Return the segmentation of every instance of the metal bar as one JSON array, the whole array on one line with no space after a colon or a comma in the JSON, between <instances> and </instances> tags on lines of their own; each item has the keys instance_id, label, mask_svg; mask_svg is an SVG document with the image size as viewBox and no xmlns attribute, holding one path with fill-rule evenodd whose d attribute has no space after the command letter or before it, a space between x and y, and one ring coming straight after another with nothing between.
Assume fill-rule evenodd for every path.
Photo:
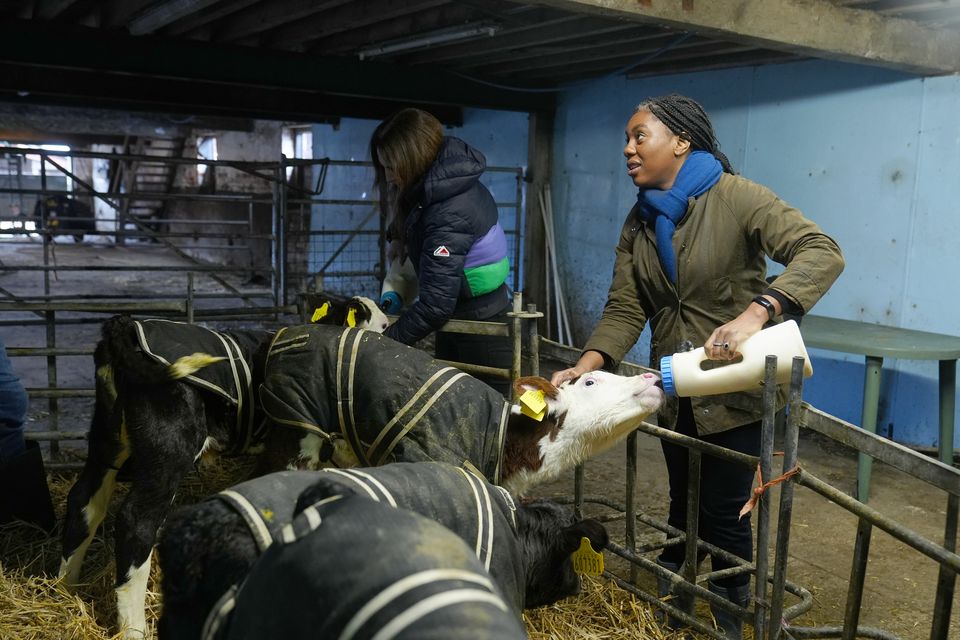
<instances>
[{"instance_id":1,"label":"metal bar","mask_svg":"<svg viewBox=\"0 0 960 640\"><path fill-rule=\"evenodd\" d=\"M646 422L641 422L637 429L643 432L656 437L688 448L697 450L703 453L735 462L754 468L759 464L760 458L715 445L698 439L661 428Z\"/></svg>"},{"instance_id":2,"label":"metal bar","mask_svg":"<svg viewBox=\"0 0 960 640\"><path fill-rule=\"evenodd\" d=\"M522 355L522 341L523 337L522 326L522 321L519 315L522 311L522 293L518 291L514 291L512 309L513 315L510 327L512 342L512 356L511 379L515 380L521 377Z\"/></svg>"},{"instance_id":3,"label":"metal bar","mask_svg":"<svg viewBox=\"0 0 960 640\"><path fill-rule=\"evenodd\" d=\"M858 527L855 542L846 603L842 639L847 640L856 640L862 602L872 529L872 525L862 517L858 522Z\"/></svg>"},{"instance_id":4,"label":"metal bar","mask_svg":"<svg viewBox=\"0 0 960 640\"><path fill-rule=\"evenodd\" d=\"M774 561L773 582L771 587L770 624L769 632L771 640L779 640L781 636L786 577L792 519L794 484L788 480L781 485L777 525L777 532ZM789 392L789 401L783 440L783 456L782 473L786 473L797 465L800 411L802 397L804 358L795 356L792 365Z\"/></svg>"},{"instance_id":5,"label":"metal bar","mask_svg":"<svg viewBox=\"0 0 960 640\"><path fill-rule=\"evenodd\" d=\"M287 189L292 187L285 179L285 170L282 166L277 168L278 193L279 197L278 216L279 215L276 244L278 248L279 294L275 299L275 303L288 304L288 289L286 269L287 261L286 227L287 211Z\"/></svg>"},{"instance_id":6,"label":"metal bar","mask_svg":"<svg viewBox=\"0 0 960 640\"><path fill-rule=\"evenodd\" d=\"M268 203L269 199L262 196L241 194L208 194L192 193L188 194L146 191L100 191L90 188L90 193L106 198L115 198L119 200L172 200L245 202ZM74 195L74 191L50 189L45 192L41 189L0 187L0 194L45 195L59 195L70 196ZM197 224L198 220L190 219L182 219L176 221L181 224ZM18 221L23 218L12 216L5 216L0 219L6 221ZM227 221L222 221L223 224L238 224L237 222ZM202 222L219 222L214 220L203 220Z\"/></svg>"},{"instance_id":7,"label":"metal bar","mask_svg":"<svg viewBox=\"0 0 960 640\"><path fill-rule=\"evenodd\" d=\"M698 551L701 469L702 455L700 451L693 449L688 449L688 468L686 518L686 532L684 562L679 572L687 583L695 585L697 581L698 565L697 559ZM694 609L694 601L691 597L680 609L692 617Z\"/></svg>"},{"instance_id":8,"label":"metal bar","mask_svg":"<svg viewBox=\"0 0 960 640\"><path fill-rule=\"evenodd\" d=\"M931 640L948 640L952 605L955 591L956 573L948 568L941 565L938 575L937 587L930 636ZM944 549L950 552L955 552L958 527L958 507L960 507L960 498L949 494L944 529Z\"/></svg>"},{"instance_id":9,"label":"metal bar","mask_svg":"<svg viewBox=\"0 0 960 640\"><path fill-rule=\"evenodd\" d=\"M767 620L770 604L767 596L769 557L770 513L768 501L761 496L757 505L757 526L755 560L756 572L755 577L753 622L755 638L762 638L766 637ZM764 387L762 396L763 410L761 433L760 477L764 483L772 478L772 465L774 433L776 418L777 388L776 380L777 366L777 356L768 355L765 359Z\"/></svg>"},{"instance_id":10,"label":"metal bar","mask_svg":"<svg viewBox=\"0 0 960 640\"><path fill-rule=\"evenodd\" d=\"M805 403L801 407L801 422L803 427L820 433L836 441L861 451L867 452L872 457L905 472L953 495L960 495L960 471L950 465L931 458L885 438L867 432L851 424L816 409Z\"/></svg>"},{"instance_id":11,"label":"metal bar","mask_svg":"<svg viewBox=\"0 0 960 640\"><path fill-rule=\"evenodd\" d=\"M625 469L626 475L625 500L626 504L625 537L625 547L636 554L636 492L637 454L637 431L632 431L626 438L626 460ZM630 582L634 584L638 583L639 573L636 564L630 563Z\"/></svg>"},{"instance_id":12,"label":"metal bar","mask_svg":"<svg viewBox=\"0 0 960 640\"><path fill-rule=\"evenodd\" d=\"M438 359L437 362L453 366L467 373L477 376L488 376L511 380L511 369L494 367L482 365Z\"/></svg>"},{"instance_id":13,"label":"metal bar","mask_svg":"<svg viewBox=\"0 0 960 640\"><path fill-rule=\"evenodd\" d=\"M209 274L222 273L242 273L250 270L245 267L235 267L195 264L181 266L151 265L110 266L104 265L58 265L50 266L30 265L16 266L17 271L91 271L95 272L128 271L173 272L184 272L191 271Z\"/></svg>"},{"instance_id":14,"label":"metal bar","mask_svg":"<svg viewBox=\"0 0 960 640\"><path fill-rule=\"evenodd\" d=\"M575 466L574 473L574 514L577 519L583 519L584 490L585 485L584 474L584 466L582 463Z\"/></svg>"},{"instance_id":15,"label":"metal bar","mask_svg":"<svg viewBox=\"0 0 960 640\"><path fill-rule=\"evenodd\" d=\"M514 260L513 269L514 273L513 284L513 290L520 290L520 267L522 263L521 256L521 235L519 231L522 227L523 174L518 170L516 177L516 202L514 203L515 209L515 223Z\"/></svg>"},{"instance_id":16,"label":"metal bar","mask_svg":"<svg viewBox=\"0 0 960 640\"><path fill-rule=\"evenodd\" d=\"M187 272L187 295L185 303L186 319L189 324L193 324L195 319L194 294L194 272Z\"/></svg>"},{"instance_id":17,"label":"metal bar","mask_svg":"<svg viewBox=\"0 0 960 640\"><path fill-rule=\"evenodd\" d=\"M537 312L535 304L527 304L527 316L525 319L527 326L527 337L529 369L529 374L533 376L540 376L540 358L539 347L540 343L538 329L538 319L543 316Z\"/></svg>"},{"instance_id":18,"label":"metal bar","mask_svg":"<svg viewBox=\"0 0 960 640\"><path fill-rule=\"evenodd\" d=\"M93 355L95 349L91 348L16 348L6 347L7 355L11 357L32 357L55 356L61 357L68 356L88 356Z\"/></svg>"},{"instance_id":19,"label":"metal bar","mask_svg":"<svg viewBox=\"0 0 960 640\"><path fill-rule=\"evenodd\" d=\"M912 547L921 553L943 565L950 567L954 571L960 571L960 556L933 543L917 533L842 492L801 468L800 472L795 477L798 483L813 490L846 510L863 519L897 539Z\"/></svg>"},{"instance_id":20,"label":"metal bar","mask_svg":"<svg viewBox=\"0 0 960 640\"><path fill-rule=\"evenodd\" d=\"M89 430L59 430L57 431L24 431L24 438L27 440L41 441L54 440L84 440L88 438Z\"/></svg>"},{"instance_id":21,"label":"metal bar","mask_svg":"<svg viewBox=\"0 0 960 640\"><path fill-rule=\"evenodd\" d=\"M52 401L61 398L76 398L95 397L95 389L61 388L52 386L45 388L27 388L28 395L33 398L48 398ZM56 371L54 368L53 375L48 377L48 382L52 378L52 385L56 385Z\"/></svg>"},{"instance_id":22,"label":"metal bar","mask_svg":"<svg viewBox=\"0 0 960 640\"><path fill-rule=\"evenodd\" d=\"M14 302L0 301L0 311L42 311L46 312L67 311L106 313L161 311L185 312L185 302L164 301L152 302L105 302L101 303L93 302L57 302L53 303L33 302ZM47 348L55 348L51 345Z\"/></svg>"},{"instance_id":23,"label":"metal bar","mask_svg":"<svg viewBox=\"0 0 960 640\"><path fill-rule=\"evenodd\" d=\"M869 433L876 433L876 424L879 402L882 366L883 358L869 355L866 358L861 427ZM861 451L858 455L857 490L857 497L862 502L867 502L869 498L869 489L872 466L872 458Z\"/></svg>"}]
</instances>

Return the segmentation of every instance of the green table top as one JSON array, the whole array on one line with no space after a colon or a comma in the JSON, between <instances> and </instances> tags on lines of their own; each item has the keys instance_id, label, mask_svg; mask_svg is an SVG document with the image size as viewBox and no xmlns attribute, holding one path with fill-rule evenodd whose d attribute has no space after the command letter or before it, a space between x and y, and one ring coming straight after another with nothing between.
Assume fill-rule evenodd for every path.
<instances>
[{"instance_id":1,"label":"green table top","mask_svg":"<svg viewBox=\"0 0 960 640\"><path fill-rule=\"evenodd\" d=\"M801 333L807 347L817 348L869 356L924 360L960 360L960 337L840 319L805 315L800 324Z\"/></svg>"}]
</instances>

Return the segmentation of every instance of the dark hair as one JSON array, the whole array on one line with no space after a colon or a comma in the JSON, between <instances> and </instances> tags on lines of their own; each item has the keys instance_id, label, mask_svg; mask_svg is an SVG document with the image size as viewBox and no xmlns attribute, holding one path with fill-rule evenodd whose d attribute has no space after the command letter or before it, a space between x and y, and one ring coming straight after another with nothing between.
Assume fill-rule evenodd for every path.
<instances>
[{"instance_id":1,"label":"dark hair","mask_svg":"<svg viewBox=\"0 0 960 640\"><path fill-rule=\"evenodd\" d=\"M719 149L719 143L715 136L713 127L709 117L701 105L691 98L678 94L670 94L665 96L649 98L643 101L637 107L635 111L648 110L675 134L689 141L693 150L700 150L709 152L719 160L726 173L735 173L728 159Z\"/></svg>"},{"instance_id":2,"label":"dark hair","mask_svg":"<svg viewBox=\"0 0 960 640\"><path fill-rule=\"evenodd\" d=\"M394 114L379 124L373 132L370 142L370 152L375 172L375 185L380 199L381 215L391 220L395 238L402 232L402 219L410 202L410 193L435 160L443 140L443 129L441 123L428 112L413 108L406 108ZM392 188L387 182L381 156L397 174L401 184L399 189Z\"/></svg>"}]
</instances>

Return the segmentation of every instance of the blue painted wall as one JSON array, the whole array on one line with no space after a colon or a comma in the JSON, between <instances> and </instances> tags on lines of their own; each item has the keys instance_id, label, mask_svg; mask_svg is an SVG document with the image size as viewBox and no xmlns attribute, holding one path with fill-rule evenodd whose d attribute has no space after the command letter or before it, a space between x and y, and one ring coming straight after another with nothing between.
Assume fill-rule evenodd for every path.
<instances>
[{"instance_id":1,"label":"blue painted wall","mask_svg":"<svg viewBox=\"0 0 960 640\"><path fill-rule=\"evenodd\" d=\"M461 138L484 153L489 167L519 168L526 165L528 118L526 113L483 110L465 110L463 126L447 128L447 134ZM363 204L323 204L313 206L311 225L312 230L340 231L356 228L367 216L378 200L372 190L373 174L372 167L329 167L323 198L338 200L363 200ZM314 125L313 130L313 157L340 160L369 161L368 141L379 121L356 119L342 119L338 125ZM482 179L500 205L501 224L512 242L516 230L517 172L491 171L485 173ZM334 272L374 271L379 257L377 235L359 235L351 241L350 249L343 253L327 267ZM379 296L380 283L370 276L325 277L323 284L326 289L343 293ZM308 270L314 272L323 265L345 238L347 234L336 234L328 237L315 237ZM362 228L369 231L379 229L377 216L373 216Z\"/></svg>"},{"instance_id":2,"label":"blue painted wall","mask_svg":"<svg viewBox=\"0 0 960 640\"><path fill-rule=\"evenodd\" d=\"M553 194L562 278L574 310L576 337L581 344L599 317L610 280L614 247L623 219L635 199L635 189L626 175L622 153L625 123L641 98L677 91L698 99L711 114L722 148L740 174L768 186L815 221L842 246L847 262L846 271L814 310L816 314L949 334L960 335L960 306L955 279L960 270L960 252L952 246L960 236L960 218L955 211L960 198L960 77L923 78L875 68L819 61L632 80L608 78L562 94L558 112L554 154ZM880 431L912 445L933 446L937 441L937 362L887 361L884 367L884 401L878 421ZM860 423L863 359L830 352L814 352L815 376L808 381L804 397L818 407L851 422ZM645 364L649 358L646 332L629 358Z\"/></svg>"}]
</instances>

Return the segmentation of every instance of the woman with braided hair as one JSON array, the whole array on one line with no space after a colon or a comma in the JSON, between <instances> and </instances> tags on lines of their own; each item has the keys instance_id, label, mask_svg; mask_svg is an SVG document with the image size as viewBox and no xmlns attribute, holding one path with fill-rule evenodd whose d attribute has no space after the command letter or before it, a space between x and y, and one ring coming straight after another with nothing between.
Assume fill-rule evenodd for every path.
<instances>
[{"instance_id":1,"label":"woman with braided hair","mask_svg":"<svg viewBox=\"0 0 960 640\"><path fill-rule=\"evenodd\" d=\"M808 311L835 281L845 265L838 244L767 188L735 175L728 159L721 153L708 115L697 101L674 94L642 101L627 123L624 153L627 174L638 188L638 198L623 226L616 251L613 279L602 315L576 366L555 373L552 382L556 385L598 368L612 369L634 345L648 320L651 325L651 361L702 344L711 360L734 360L743 341L786 312L799 315ZM760 454L761 392L742 392L699 398L669 398L661 407L657 424L689 436L752 455ZM699 532L702 539L749 562L753 560L750 516L738 519L739 510L750 497L753 471L745 466L704 455L701 468ZM669 525L686 528L687 453L684 447L662 442L670 483ZM742 606L750 600L749 574L740 574L709 582L710 590ZM742 638L741 620L717 607L713 613L726 638ZM685 553L680 544L665 547L657 562L678 573ZM767 285L766 257L785 265L784 272ZM711 562L714 572L733 564L716 555ZM661 598L670 592L668 580L658 580ZM690 598L679 598L672 603L690 611ZM777 398L781 409L786 398L782 388Z\"/></svg>"}]
</instances>

